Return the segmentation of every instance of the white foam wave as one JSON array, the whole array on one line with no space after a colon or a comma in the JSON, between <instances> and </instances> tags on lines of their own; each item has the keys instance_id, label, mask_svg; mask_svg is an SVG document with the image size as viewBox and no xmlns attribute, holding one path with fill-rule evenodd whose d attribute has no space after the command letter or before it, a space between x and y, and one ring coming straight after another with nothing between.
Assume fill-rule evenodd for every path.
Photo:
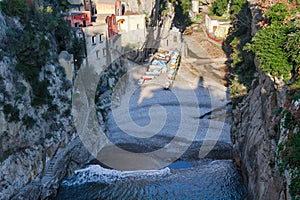
<instances>
[{"instance_id":1,"label":"white foam wave","mask_svg":"<svg viewBox=\"0 0 300 200\"><path fill-rule=\"evenodd\" d=\"M89 166L83 169L77 170L75 172L75 177L71 179L62 181L62 185L70 186L73 185L80 185L86 183L108 183L108 184L117 182L118 181L125 181L126 179L135 178L155 177L160 176L165 176L170 174L170 168L165 168L158 170L149 170L127 171L119 171L117 170L104 168L98 165L89 165Z\"/></svg>"}]
</instances>

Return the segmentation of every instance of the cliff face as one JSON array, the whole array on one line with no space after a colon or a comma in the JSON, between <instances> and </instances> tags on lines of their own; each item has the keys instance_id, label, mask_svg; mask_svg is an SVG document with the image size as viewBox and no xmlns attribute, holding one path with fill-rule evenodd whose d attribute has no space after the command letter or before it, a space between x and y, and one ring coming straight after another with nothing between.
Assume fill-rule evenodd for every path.
<instances>
[{"instance_id":1,"label":"cliff face","mask_svg":"<svg viewBox=\"0 0 300 200\"><path fill-rule=\"evenodd\" d=\"M245 98L234 111L234 121L232 127L232 138L234 145L235 158L238 164L241 166L248 189L248 199L287 199L286 184L285 178L280 173L276 163L276 155L278 142L284 133L280 134L276 133L274 128L276 124L276 112L283 104L285 100L285 89L278 88L270 78L260 71L258 78L253 84L253 87Z\"/></svg>"},{"instance_id":2,"label":"cliff face","mask_svg":"<svg viewBox=\"0 0 300 200\"><path fill-rule=\"evenodd\" d=\"M278 147L280 143L285 140L288 134L288 130L280 129L280 115L281 109L287 102L288 89L284 84L269 76L259 69L259 63L255 63L257 70L257 76L255 81L253 81L250 91L238 105L233 112L234 119L231 132L234 145L234 156L237 163L242 169L245 182L248 188L248 195L247 199L290 199L288 188L289 178L288 173L283 174L280 170L278 164ZM251 22L252 35L255 35L259 29L257 25L262 18L261 11L258 9L255 1L248 1L249 3L252 16L252 24Z\"/></svg>"},{"instance_id":3,"label":"cliff face","mask_svg":"<svg viewBox=\"0 0 300 200\"><path fill-rule=\"evenodd\" d=\"M0 45L0 118L0 199L8 199L12 198L31 199L46 198L52 195L58 187L59 182L73 167L80 166L90 157L76 137L76 132L71 114L71 101L72 83L65 78L62 68L56 63L48 63L42 67L38 77L40 81L45 80L49 83L47 89L52 99L50 103L37 106L33 105L33 90L32 86L16 68L17 61L13 55ZM20 22L15 18L4 17L0 11L0 44L3 44L7 37L7 29L22 29ZM51 45L55 45L54 40Z\"/></svg>"},{"instance_id":4,"label":"cliff face","mask_svg":"<svg viewBox=\"0 0 300 200\"><path fill-rule=\"evenodd\" d=\"M20 21L19 17L8 17L2 14L0 9L0 129L0 199L50 199L54 197L63 178L72 174L75 170L86 164L94 158L86 149L79 138L74 122L71 110L72 104L72 93L73 87L72 82L65 77L63 69L55 58L58 55L57 48L60 45L54 36L53 32L47 30L42 34L37 31L33 31L29 36L37 37L47 45L49 44L48 60L45 65L39 65L40 70L35 77L37 79L35 83L48 83L42 86L46 89L50 96L46 95L40 95L35 99L35 94L41 94L34 89L41 87L33 87L32 81L24 76L17 68L18 60L15 54L7 50L5 44L10 36L16 32L22 32L25 26ZM98 117L101 124L105 130L105 111L100 108L105 107L107 102L106 94L110 93L116 82L117 78L125 72L121 62L117 60L112 67L102 73L99 84L107 89L97 96L101 99L97 103ZM128 1L133 11L151 10L152 6L152 1L142 1L140 6L136 6L140 1ZM39 53L43 46L36 45L33 47L28 45L24 54L39 59L34 53ZM35 105L41 99L43 103ZM17 41L21 44L26 43L22 41ZM29 22L34 24L34 19ZM49 98L45 104L45 98ZM26 60L26 56L21 57Z\"/></svg>"}]
</instances>

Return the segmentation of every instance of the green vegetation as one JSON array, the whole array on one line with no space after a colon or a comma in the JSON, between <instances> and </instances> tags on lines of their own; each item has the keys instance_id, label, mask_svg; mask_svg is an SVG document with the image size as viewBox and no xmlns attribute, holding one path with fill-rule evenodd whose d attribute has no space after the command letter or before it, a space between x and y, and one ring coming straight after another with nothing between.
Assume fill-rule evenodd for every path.
<instances>
[{"instance_id":1,"label":"green vegetation","mask_svg":"<svg viewBox=\"0 0 300 200\"><path fill-rule=\"evenodd\" d=\"M276 26L282 24L288 13L288 9L287 8L284 4L280 3L273 5L269 10L266 11L266 16L270 19L272 24L276 24Z\"/></svg>"},{"instance_id":2,"label":"green vegetation","mask_svg":"<svg viewBox=\"0 0 300 200\"><path fill-rule=\"evenodd\" d=\"M289 12L287 7L283 4L274 4L266 13L266 15L270 21L270 25L264 28L257 33L249 44L245 46L244 50L251 51L256 55L261 69L265 72L284 81L290 85L290 92L294 93L292 100L293 101L299 100L300 79L298 73L300 61L300 51L299 47L300 41L300 20L292 15L298 12ZM300 191L300 146L299 117L296 111L290 108L285 108L281 113L282 119L280 125L275 126L275 130L279 133L281 127L288 132L288 137L286 141L278 145L278 149L277 164L281 172L287 169L291 176L291 181L289 188L292 199L299 199ZM288 107L293 107L292 105Z\"/></svg>"},{"instance_id":3,"label":"green vegetation","mask_svg":"<svg viewBox=\"0 0 300 200\"><path fill-rule=\"evenodd\" d=\"M290 90L289 97L290 104L285 106L286 108L281 110L281 120L278 125L279 129L283 128L287 134L287 138L282 142L278 144L277 155L277 165L282 175L286 169L289 173L291 178L291 182L289 186L289 192L293 200L300 199L300 167L299 169L300 163L300 133L299 129L300 125L299 113L295 104L296 102L300 100L300 90Z\"/></svg>"},{"instance_id":4,"label":"green vegetation","mask_svg":"<svg viewBox=\"0 0 300 200\"><path fill-rule=\"evenodd\" d=\"M233 0L231 1L230 14L233 16L239 14L240 12L241 11L245 8L242 7L248 2L245 0Z\"/></svg>"},{"instance_id":5,"label":"green vegetation","mask_svg":"<svg viewBox=\"0 0 300 200\"><path fill-rule=\"evenodd\" d=\"M227 10L228 4L228 0L216 0L212 5L211 11L213 15L222 16Z\"/></svg>"},{"instance_id":6,"label":"green vegetation","mask_svg":"<svg viewBox=\"0 0 300 200\"><path fill-rule=\"evenodd\" d=\"M36 122L33 118L27 115L25 116L24 116L22 120L24 125L25 125L27 129L31 129L34 125Z\"/></svg>"},{"instance_id":7,"label":"green vegetation","mask_svg":"<svg viewBox=\"0 0 300 200\"><path fill-rule=\"evenodd\" d=\"M233 100L234 105L240 101L249 89L252 83L256 69L254 63L254 55L252 52L248 52L244 50L244 46L251 41L251 13L246 0L232 0L231 3L230 10L228 10L228 0L216 0L213 4L211 10L211 15L222 16L226 15L228 11L232 20L232 27L229 31L228 36L224 42L223 49L233 60L230 66L230 72L228 76L230 88L230 95Z\"/></svg>"},{"instance_id":8,"label":"green vegetation","mask_svg":"<svg viewBox=\"0 0 300 200\"><path fill-rule=\"evenodd\" d=\"M246 2L246 0L232 0L230 4L230 8L228 11L228 8L229 0L218 0L214 1L211 8L211 11L210 15L222 16L228 13L225 13L229 11L229 14L232 16L230 17L234 17L234 15L236 15L241 11L243 6Z\"/></svg>"},{"instance_id":9,"label":"green vegetation","mask_svg":"<svg viewBox=\"0 0 300 200\"><path fill-rule=\"evenodd\" d=\"M4 1L0 2L0 6L4 13L8 16L21 16L27 11L27 7L25 1L23 0L2 0Z\"/></svg>"},{"instance_id":10,"label":"green vegetation","mask_svg":"<svg viewBox=\"0 0 300 200\"><path fill-rule=\"evenodd\" d=\"M287 35L287 30L285 27L275 26L270 26L264 29L263 29L256 34L252 41L252 44L246 46L245 50L252 50L258 58L260 64L260 68L265 72L274 76L279 77L283 76L283 77L287 82L290 78L290 73L293 67L288 60L287 52L283 48L286 41Z\"/></svg>"},{"instance_id":11,"label":"green vegetation","mask_svg":"<svg viewBox=\"0 0 300 200\"><path fill-rule=\"evenodd\" d=\"M245 50L252 51L257 57L260 64L260 68L265 72L280 79L282 79L286 82L290 81L292 77L295 77L295 80L299 80L298 79L296 71L299 67L299 63L300 59L299 53L300 51L298 46L299 42L300 21L296 19L287 22L285 21L287 17L288 13L286 6L282 4L277 4L273 6L266 13L267 17L271 20L271 25L259 31L252 40L245 48Z\"/></svg>"},{"instance_id":12,"label":"green vegetation","mask_svg":"<svg viewBox=\"0 0 300 200\"><path fill-rule=\"evenodd\" d=\"M230 85L230 94L235 103L237 102L246 94L250 87L254 78L254 74L256 70L254 63L254 57L253 53L246 52L243 48L247 43L251 41L251 14L246 1L244 3L241 7L237 6L236 8L240 8L240 11L236 14L232 16L233 20L232 27L229 32L228 37L225 39L223 49L233 60L231 64L231 76L229 77Z\"/></svg>"},{"instance_id":13,"label":"green vegetation","mask_svg":"<svg viewBox=\"0 0 300 200\"><path fill-rule=\"evenodd\" d=\"M4 113L8 120L8 122L17 121L21 120L20 119L19 116L19 112L20 112L18 108L17 107L10 104L5 104L3 108Z\"/></svg>"},{"instance_id":14,"label":"green vegetation","mask_svg":"<svg viewBox=\"0 0 300 200\"><path fill-rule=\"evenodd\" d=\"M72 45L70 50L69 51L72 55L73 53L74 59L74 64L77 71L80 67L82 63L85 56L84 46L85 44L84 40L83 40L79 38L74 38L72 42Z\"/></svg>"},{"instance_id":15,"label":"green vegetation","mask_svg":"<svg viewBox=\"0 0 300 200\"><path fill-rule=\"evenodd\" d=\"M284 110L283 115L283 122L282 126L285 128L288 128L291 132L288 137L287 141L278 145L278 152L279 156L277 158L277 164L282 174L286 168L286 170L288 170L291 176L291 182L289 186L289 191L292 198L293 199L299 199L300 191L300 168L299 170L300 162L300 132L298 131L297 133L293 133L293 128L294 130L297 126L299 129L299 121L295 120L293 115L288 110Z\"/></svg>"},{"instance_id":16,"label":"green vegetation","mask_svg":"<svg viewBox=\"0 0 300 200\"><path fill-rule=\"evenodd\" d=\"M2 46L4 51L1 55L7 52L11 55L16 57L17 62L16 66L16 70L21 73L30 84L32 88L32 97L31 101L32 105L38 107L45 104L50 104L53 99L47 88L49 84L45 77L40 78L40 72L45 65L50 62L57 63L57 53L63 50L66 50L74 54L74 58L76 59L75 65L80 66L83 59L84 45L81 40L73 39L71 28L69 22L65 20L63 15L60 12L67 8L68 2L64 0L55 1L51 0L47 2L33 1L33 5L26 4L24 0L3 0L0 4L0 8L6 15L14 17L19 17L20 21L24 28L12 27L7 30L7 39ZM42 5L50 5L45 7Z\"/></svg>"},{"instance_id":17,"label":"green vegetation","mask_svg":"<svg viewBox=\"0 0 300 200\"><path fill-rule=\"evenodd\" d=\"M289 87L292 102L299 101L300 77L299 78L300 56L300 51L299 47L300 41L300 22L299 18L295 17L298 11L289 11L285 5L281 4L277 4L272 7L265 13L270 22L269 26L262 28L252 39L251 32L251 14L246 1L233 1L231 7L230 13L233 20L233 26L230 31L229 35L226 39L223 47L225 52L233 59L230 70L230 89L231 97L238 102L247 92L251 86L259 83L253 81L255 77L256 69L254 62L255 55L259 63L259 67L265 72L270 74L275 77L285 80ZM286 141L278 144L277 165L280 171L288 170L291 176L291 184L289 185L290 193L293 199L299 199L300 193L300 149L299 112L292 104L284 109L281 108L276 111L276 115L282 120L274 126L274 130L278 135L274 140L278 142L280 134L283 130L287 132L288 137Z\"/></svg>"},{"instance_id":18,"label":"green vegetation","mask_svg":"<svg viewBox=\"0 0 300 200\"><path fill-rule=\"evenodd\" d=\"M181 0L177 1L175 0L171 0L171 4L172 2L175 9L175 15L173 21L174 25L179 28L183 30L184 30L186 26L190 24L191 20L189 16L189 12L192 5L191 2L191 0Z\"/></svg>"},{"instance_id":19,"label":"green vegetation","mask_svg":"<svg viewBox=\"0 0 300 200\"><path fill-rule=\"evenodd\" d=\"M292 17L291 13L296 13L295 11L289 12L285 5L281 4L276 4L267 11L266 10L266 15L270 21L271 25L262 29L252 38L251 33L251 14L246 1L242 1L233 1L230 12L232 13L238 13L231 16L233 20L233 26L229 33L229 34L224 43L224 51L231 56L233 60L231 67L232 72L230 89L232 98L236 98L238 100L244 95L250 87L255 76L256 68L254 64L254 56L256 56L260 64L260 68L265 72L280 79L284 80L288 83L295 89L300 87L300 78L297 72L300 62L300 51L299 47L300 37L300 20ZM244 85L247 89L243 88L240 84Z\"/></svg>"},{"instance_id":20,"label":"green vegetation","mask_svg":"<svg viewBox=\"0 0 300 200\"><path fill-rule=\"evenodd\" d=\"M283 113L283 119L284 119L282 123L282 127L287 129L292 130L295 126L297 121L296 120L292 114L289 110L284 110Z\"/></svg>"}]
</instances>

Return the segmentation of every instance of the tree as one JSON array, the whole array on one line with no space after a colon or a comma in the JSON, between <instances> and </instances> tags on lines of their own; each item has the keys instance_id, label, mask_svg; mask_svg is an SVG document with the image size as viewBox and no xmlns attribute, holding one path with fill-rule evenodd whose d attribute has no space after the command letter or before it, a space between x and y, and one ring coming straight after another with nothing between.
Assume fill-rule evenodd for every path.
<instances>
[{"instance_id":1,"label":"tree","mask_svg":"<svg viewBox=\"0 0 300 200\"><path fill-rule=\"evenodd\" d=\"M85 56L84 45L85 45L82 39L76 38L76 36L73 40L73 43L71 49L70 48L70 53L72 53L74 57L74 64L76 69L78 70L80 67L83 61L83 59Z\"/></svg>"},{"instance_id":2,"label":"tree","mask_svg":"<svg viewBox=\"0 0 300 200\"><path fill-rule=\"evenodd\" d=\"M239 13L242 9L242 6L248 1L244 0L232 0L231 2L230 13L231 15L235 15Z\"/></svg>"},{"instance_id":3,"label":"tree","mask_svg":"<svg viewBox=\"0 0 300 200\"><path fill-rule=\"evenodd\" d=\"M259 60L260 66L266 73L269 73L274 76L279 77L283 76L283 77L287 82L290 78L290 75L293 68L291 64L288 59L288 54L283 48L285 43L287 39L287 28L279 26L270 26L263 29L258 32L252 40L252 44L248 43L245 47L245 50L252 50L255 54Z\"/></svg>"},{"instance_id":4,"label":"tree","mask_svg":"<svg viewBox=\"0 0 300 200\"><path fill-rule=\"evenodd\" d=\"M228 0L216 0L213 4L212 6L212 10L211 10L214 15L221 16L226 12L228 5Z\"/></svg>"},{"instance_id":5,"label":"tree","mask_svg":"<svg viewBox=\"0 0 300 200\"><path fill-rule=\"evenodd\" d=\"M288 35L287 36L287 40L284 45L284 49L285 49L290 60L294 65L295 67L295 69L299 67L300 67L300 19L295 19L297 20L292 21L289 26L290 26L290 30Z\"/></svg>"},{"instance_id":6,"label":"tree","mask_svg":"<svg viewBox=\"0 0 300 200\"><path fill-rule=\"evenodd\" d=\"M288 13L288 9L287 8L284 4L280 3L276 3L278 4L273 5L270 9L266 11L266 16L271 20L271 24L277 25L282 24Z\"/></svg>"},{"instance_id":7,"label":"tree","mask_svg":"<svg viewBox=\"0 0 300 200\"><path fill-rule=\"evenodd\" d=\"M11 16L21 16L26 12L27 8L27 6L24 0L2 0L4 1L0 2L0 7L6 15Z\"/></svg>"}]
</instances>

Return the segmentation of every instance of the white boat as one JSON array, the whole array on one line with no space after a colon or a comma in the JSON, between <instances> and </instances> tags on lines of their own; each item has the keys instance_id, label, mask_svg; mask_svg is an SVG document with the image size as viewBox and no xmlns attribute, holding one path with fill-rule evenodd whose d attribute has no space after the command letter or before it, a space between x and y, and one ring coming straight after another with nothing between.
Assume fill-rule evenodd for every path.
<instances>
[{"instance_id":1,"label":"white boat","mask_svg":"<svg viewBox=\"0 0 300 200\"><path fill-rule=\"evenodd\" d=\"M143 84L145 80L142 78L140 78L137 83L139 84L137 85L142 85Z\"/></svg>"}]
</instances>

